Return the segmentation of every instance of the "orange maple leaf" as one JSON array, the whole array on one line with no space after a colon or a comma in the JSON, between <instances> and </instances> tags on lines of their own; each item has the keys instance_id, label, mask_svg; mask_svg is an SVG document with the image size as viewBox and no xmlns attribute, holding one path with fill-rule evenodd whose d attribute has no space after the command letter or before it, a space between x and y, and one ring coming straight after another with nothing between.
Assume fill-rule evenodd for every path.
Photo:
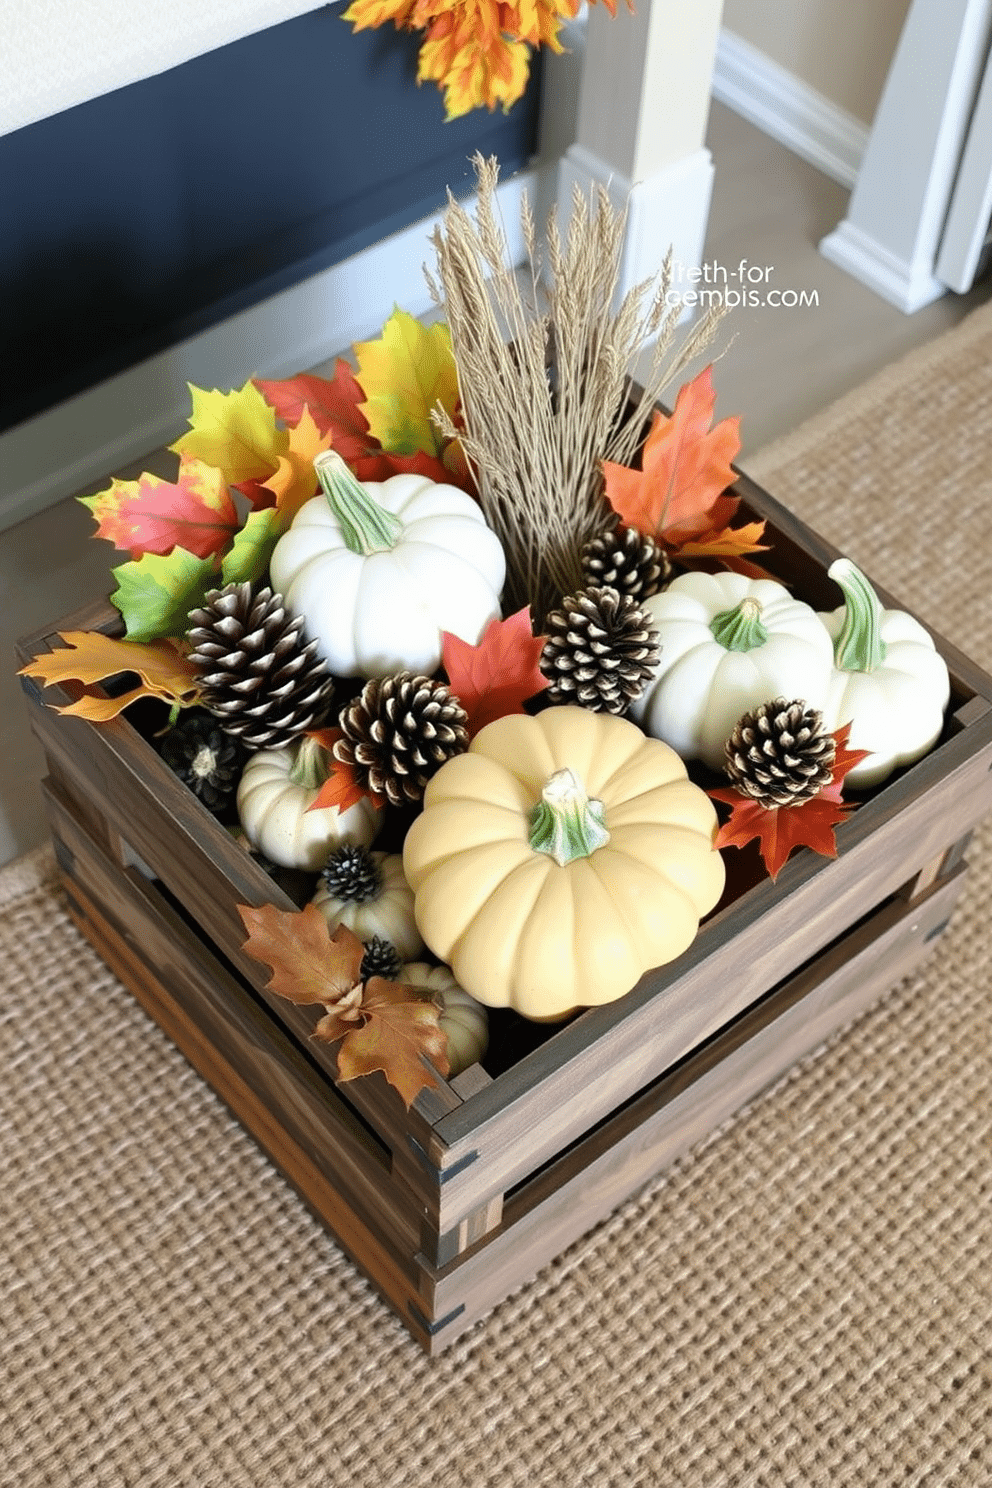
<instances>
[{"instance_id":1,"label":"orange maple leaf","mask_svg":"<svg viewBox=\"0 0 992 1488\"><path fill-rule=\"evenodd\" d=\"M731 462L740 447L738 417L724 419L711 428L716 399L712 384L712 367L708 367L680 389L671 417L656 411L642 451L642 469L603 462L606 496L624 524L654 537L670 552L684 553L690 543L697 554L739 553L759 550L764 524L758 522L732 532L728 525L739 505L739 499L724 494L736 478Z\"/></svg>"},{"instance_id":2,"label":"orange maple leaf","mask_svg":"<svg viewBox=\"0 0 992 1488\"><path fill-rule=\"evenodd\" d=\"M368 434L368 422L359 406L365 395L348 362L343 358L337 358L333 378L328 379L305 373L286 380L255 379L255 384L283 421L291 429L297 425L307 409L320 433L332 436L333 446L351 467L379 448L378 441ZM361 480L378 478L355 470Z\"/></svg>"},{"instance_id":3,"label":"orange maple leaf","mask_svg":"<svg viewBox=\"0 0 992 1488\"><path fill-rule=\"evenodd\" d=\"M328 777L319 790L316 799L307 809L309 811L336 807L342 813L363 799L368 799L377 810L386 804L385 798L358 783L353 766L337 758L334 752L334 744L345 736L341 728L330 728L310 732L309 736L318 740L328 753Z\"/></svg>"},{"instance_id":4,"label":"orange maple leaf","mask_svg":"<svg viewBox=\"0 0 992 1488\"><path fill-rule=\"evenodd\" d=\"M305 407L299 420L289 431L289 440L286 452L280 456L276 471L261 484L274 496L277 509L288 526L302 506L317 493L319 483L313 465L316 455L332 446L332 435L318 427L309 409Z\"/></svg>"},{"instance_id":5,"label":"orange maple leaf","mask_svg":"<svg viewBox=\"0 0 992 1488\"><path fill-rule=\"evenodd\" d=\"M199 678L192 664L170 639L138 643L108 636L98 631L72 631L57 633L67 648L39 654L17 673L40 679L47 685L69 680L91 685L125 673L135 674L140 679L137 686L109 697L86 691L76 702L58 708L59 712L88 719L93 722L107 722L140 697L150 696L175 706L189 706L198 700L200 692Z\"/></svg>"},{"instance_id":6,"label":"orange maple leaf","mask_svg":"<svg viewBox=\"0 0 992 1488\"><path fill-rule=\"evenodd\" d=\"M202 559L224 550L241 523L222 471L198 458L182 458L175 483L145 472L134 482L114 478L109 488L91 497L79 498L81 504L89 508L98 525L95 536L111 542L119 551L127 551L135 561L145 553L167 556L178 545Z\"/></svg>"},{"instance_id":7,"label":"orange maple leaf","mask_svg":"<svg viewBox=\"0 0 992 1488\"><path fill-rule=\"evenodd\" d=\"M472 737L488 723L507 715L524 713L523 703L548 686L548 679L540 672L538 663L546 637L533 637L528 606L505 620L495 619L489 622L478 645L474 646L451 633L443 632L442 662L453 691L468 714L468 731Z\"/></svg>"},{"instance_id":8,"label":"orange maple leaf","mask_svg":"<svg viewBox=\"0 0 992 1488\"><path fill-rule=\"evenodd\" d=\"M714 843L718 849L730 846L743 847L757 837L761 854L773 882L795 848L804 846L825 856L836 857L837 849L834 829L856 806L841 799L846 775L869 751L847 749L851 723L833 733L836 744L831 783L810 799L795 806L767 808L733 788L709 790L710 797L733 808L730 820L720 827Z\"/></svg>"}]
</instances>

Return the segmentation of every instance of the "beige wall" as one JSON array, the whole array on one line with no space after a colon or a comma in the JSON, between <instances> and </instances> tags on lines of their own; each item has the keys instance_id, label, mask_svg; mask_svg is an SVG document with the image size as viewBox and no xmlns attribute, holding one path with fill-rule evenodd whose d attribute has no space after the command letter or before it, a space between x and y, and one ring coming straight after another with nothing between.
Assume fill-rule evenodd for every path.
<instances>
[{"instance_id":1,"label":"beige wall","mask_svg":"<svg viewBox=\"0 0 992 1488\"><path fill-rule=\"evenodd\" d=\"M889 63L912 0L724 0L723 25L839 106L868 124L873 118Z\"/></svg>"}]
</instances>

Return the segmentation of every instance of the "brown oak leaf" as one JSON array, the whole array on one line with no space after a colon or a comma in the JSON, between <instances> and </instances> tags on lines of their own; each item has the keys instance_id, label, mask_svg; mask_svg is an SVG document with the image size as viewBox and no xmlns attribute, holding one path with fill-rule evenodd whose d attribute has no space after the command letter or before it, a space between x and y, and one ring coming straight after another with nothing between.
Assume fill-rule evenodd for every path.
<instances>
[{"instance_id":1,"label":"brown oak leaf","mask_svg":"<svg viewBox=\"0 0 992 1488\"><path fill-rule=\"evenodd\" d=\"M332 938L326 921L318 908L311 903L300 911L283 911L271 905L256 907L238 904L238 911L249 936L243 948L251 957L270 967L272 974L266 988L298 1005L320 1004L328 1007L349 996L359 982L359 972L364 951L361 941L345 926L339 926Z\"/></svg>"}]
</instances>

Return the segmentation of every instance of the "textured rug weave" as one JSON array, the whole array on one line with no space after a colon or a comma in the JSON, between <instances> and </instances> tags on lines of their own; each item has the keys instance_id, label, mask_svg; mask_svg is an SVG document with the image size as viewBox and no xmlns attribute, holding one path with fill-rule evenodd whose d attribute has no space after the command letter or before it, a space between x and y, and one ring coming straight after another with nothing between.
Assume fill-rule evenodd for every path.
<instances>
[{"instance_id":1,"label":"textured rug weave","mask_svg":"<svg viewBox=\"0 0 992 1488\"><path fill-rule=\"evenodd\" d=\"M77 935L63 909L46 849L0 872L3 1068L0 1111L0 1481L14 1485L234 1488L538 1488L773 1488L986 1487L992 1480L992 993L989 970L992 837L988 824L977 834L966 896L931 962L493 1312L437 1361L428 1361L216 1099ZM752 461L751 472L974 658L992 670L989 521L992 514L992 306Z\"/></svg>"}]
</instances>

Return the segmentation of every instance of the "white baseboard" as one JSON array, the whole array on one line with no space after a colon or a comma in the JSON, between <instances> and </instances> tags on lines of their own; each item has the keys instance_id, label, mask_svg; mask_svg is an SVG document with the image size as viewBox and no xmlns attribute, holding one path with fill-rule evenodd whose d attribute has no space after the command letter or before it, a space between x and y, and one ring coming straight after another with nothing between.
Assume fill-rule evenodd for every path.
<instances>
[{"instance_id":1,"label":"white baseboard","mask_svg":"<svg viewBox=\"0 0 992 1488\"><path fill-rule=\"evenodd\" d=\"M581 145L572 145L559 165L558 201L564 214L577 186L586 197L593 186L604 186L615 208L627 211L627 226L619 288L620 294L658 275L670 247L676 264L695 266L700 265L707 226L714 171L711 153L704 147L674 162L645 181L629 182Z\"/></svg>"},{"instance_id":2,"label":"white baseboard","mask_svg":"<svg viewBox=\"0 0 992 1488\"><path fill-rule=\"evenodd\" d=\"M713 96L836 181L849 188L854 186L870 130L868 125L834 103L734 33L724 28L719 37L713 80Z\"/></svg>"},{"instance_id":3,"label":"white baseboard","mask_svg":"<svg viewBox=\"0 0 992 1488\"><path fill-rule=\"evenodd\" d=\"M948 288L930 272L918 269L906 260L897 256L846 218L819 243L819 251L831 262L862 282L870 289L905 313L911 314L945 294Z\"/></svg>"},{"instance_id":4,"label":"white baseboard","mask_svg":"<svg viewBox=\"0 0 992 1488\"><path fill-rule=\"evenodd\" d=\"M281 377L314 366L363 339L373 338L396 304L418 316L432 308L422 268L435 260L429 240L440 214L412 226L244 312L129 369L0 435L0 531L69 496L78 494L177 438L186 424L190 408L187 382L203 387L237 388L252 376ZM498 188L498 202L514 263L524 258L519 209L524 190L533 204L539 186L537 169L519 173Z\"/></svg>"}]
</instances>

